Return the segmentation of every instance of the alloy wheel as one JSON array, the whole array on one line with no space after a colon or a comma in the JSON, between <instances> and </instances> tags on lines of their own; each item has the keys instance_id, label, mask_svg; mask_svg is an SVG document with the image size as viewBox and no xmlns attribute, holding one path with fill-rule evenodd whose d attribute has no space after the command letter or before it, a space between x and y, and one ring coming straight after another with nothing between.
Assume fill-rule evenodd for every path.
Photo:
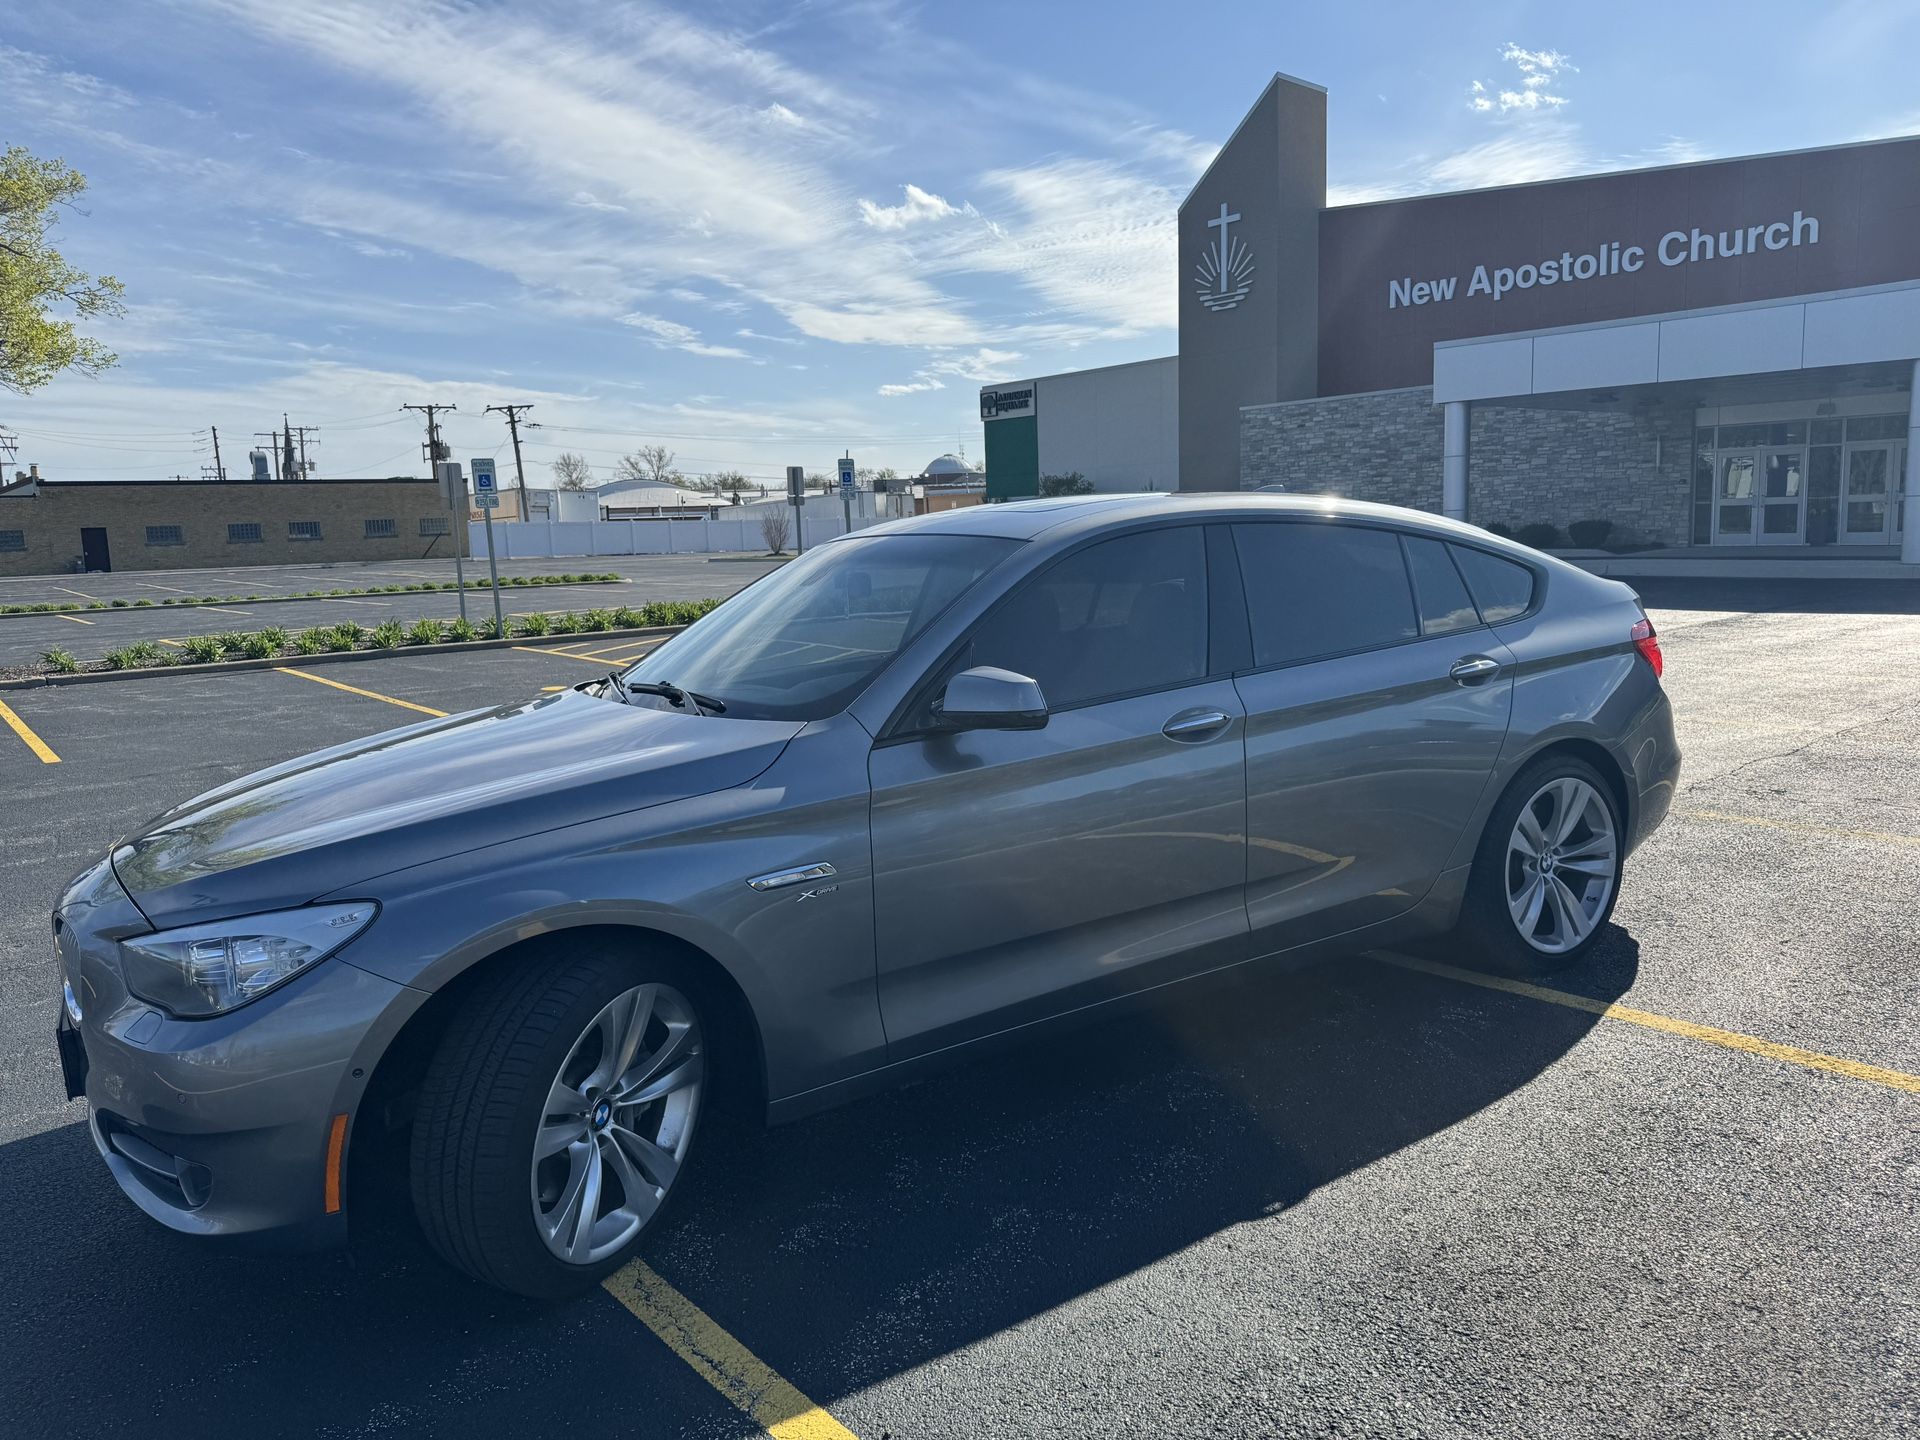
<instances>
[{"instance_id":1,"label":"alloy wheel","mask_svg":"<svg viewBox=\"0 0 1920 1440\"><path fill-rule=\"evenodd\" d=\"M665 984L644 984L614 997L575 1040L551 1085L533 1145L530 1188L536 1228L551 1254L572 1265L591 1265L615 1253L634 1238L663 1203L689 1147L704 1085L704 1055L698 1017L685 995Z\"/></svg>"},{"instance_id":2,"label":"alloy wheel","mask_svg":"<svg viewBox=\"0 0 1920 1440\"><path fill-rule=\"evenodd\" d=\"M1593 784L1574 776L1564 776L1545 783L1520 810L1506 851L1505 890L1509 913L1523 940L1545 954L1562 954L1586 941L1606 911L1618 874L1618 848L1612 812Z\"/></svg>"}]
</instances>

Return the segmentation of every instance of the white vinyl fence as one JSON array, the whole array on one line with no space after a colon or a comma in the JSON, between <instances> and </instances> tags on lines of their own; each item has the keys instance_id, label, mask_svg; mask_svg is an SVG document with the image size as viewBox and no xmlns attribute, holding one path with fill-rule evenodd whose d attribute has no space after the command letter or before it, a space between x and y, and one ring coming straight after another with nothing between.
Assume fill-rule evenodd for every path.
<instances>
[{"instance_id":1,"label":"white vinyl fence","mask_svg":"<svg viewBox=\"0 0 1920 1440\"><path fill-rule=\"evenodd\" d=\"M580 522L508 522L493 525L495 553L501 558L733 553L765 553L767 549L758 518L646 519ZM818 544L844 532L841 515L808 516L804 521L806 544ZM484 557L487 544L484 521L470 523L471 555ZM878 521L856 516L855 530ZM793 524L789 521L788 552L794 549Z\"/></svg>"}]
</instances>

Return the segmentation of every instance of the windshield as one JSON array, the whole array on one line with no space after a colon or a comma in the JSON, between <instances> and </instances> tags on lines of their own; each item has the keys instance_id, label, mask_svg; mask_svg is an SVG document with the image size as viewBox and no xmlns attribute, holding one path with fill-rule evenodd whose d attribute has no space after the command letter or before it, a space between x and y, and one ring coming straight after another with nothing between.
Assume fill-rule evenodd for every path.
<instances>
[{"instance_id":1,"label":"windshield","mask_svg":"<svg viewBox=\"0 0 1920 1440\"><path fill-rule=\"evenodd\" d=\"M1012 540L948 534L903 534L855 538L819 547L750 587L638 662L621 677L627 685L665 684L720 700L731 718L814 720L839 712L915 636L1021 542Z\"/></svg>"}]
</instances>

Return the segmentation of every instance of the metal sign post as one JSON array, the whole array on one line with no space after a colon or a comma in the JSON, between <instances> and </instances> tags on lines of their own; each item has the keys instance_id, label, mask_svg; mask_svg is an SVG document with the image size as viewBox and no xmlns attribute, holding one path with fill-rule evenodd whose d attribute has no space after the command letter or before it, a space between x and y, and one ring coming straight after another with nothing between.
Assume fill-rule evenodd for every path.
<instances>
[{"instance_id":1,"label":"metal sign post","mask_svg":"<svg viewBox=\"0 0 1920 1440\"><path fill-rule=\"evenodd\" d=\"M843 455L838 464L838 477L839 489L843 504L843 533L851 533L852 506L855 493L855 472L854 463L850 455Z\"/></svg>"},{"instance_id":2,"label":"metal sign post","mask_svg":"<svg viewBox=\"0 0 1920 1440\"><path fill-rule=\"evenodd\" d=\"M794 509L796 534L796 554L804 554L804 526L805 470L800 466L788 466L787 471L788 503Z\"/></svg>"},{"instance_id":3,"label":"metal sign post","mask_svg":"<svg viewBox=\"0 0 1920 1440\"><path fill-rule=\"evenodd\" d=\"M435 465L435 472L450 511L460 616L464 621L467 617L467 611L462 558L467 539L466 492L462 467L458 461L437 461Z\"/></svg>"},{"instance_id":4,"label":"metal sign post","mask_svg":"<svg viewBox=\"0 0 1920 1440\"><path fill-rule=\"evenodd\" d=\"M489 457L474 457L470 463L476 499L483 513L488 561L496 623L496 638L506 638L495 552L495 547L491 516L499 502L493 458Z\"/></svg>"}]
</instances>

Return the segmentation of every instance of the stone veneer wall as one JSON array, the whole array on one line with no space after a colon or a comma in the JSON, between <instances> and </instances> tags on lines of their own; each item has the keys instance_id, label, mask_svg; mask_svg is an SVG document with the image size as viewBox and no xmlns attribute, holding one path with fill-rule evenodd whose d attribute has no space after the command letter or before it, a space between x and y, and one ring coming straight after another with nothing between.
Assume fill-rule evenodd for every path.
<instances>
[{"instance_id":1,"label":"stone veneer wall","mask_svg":"<svg viewBox=\"0 0 1920 1440\"><path fill-rule=\"evenodd\" d=\"M1564 531L1571 521L1590 518L1613 520L1614 538L1689 544L1693 408L1684 402L1654 401L1628 413L1570 411L1476 403L1472 414L1468 514L1475 524L1549 522ZM1443 420L1427 386L1246 408L1241 411L1241 477L1243 489L1278 482L1299 493L1327 493L1438 512L1441 507Z\"/></svg>"}]
</instances>

